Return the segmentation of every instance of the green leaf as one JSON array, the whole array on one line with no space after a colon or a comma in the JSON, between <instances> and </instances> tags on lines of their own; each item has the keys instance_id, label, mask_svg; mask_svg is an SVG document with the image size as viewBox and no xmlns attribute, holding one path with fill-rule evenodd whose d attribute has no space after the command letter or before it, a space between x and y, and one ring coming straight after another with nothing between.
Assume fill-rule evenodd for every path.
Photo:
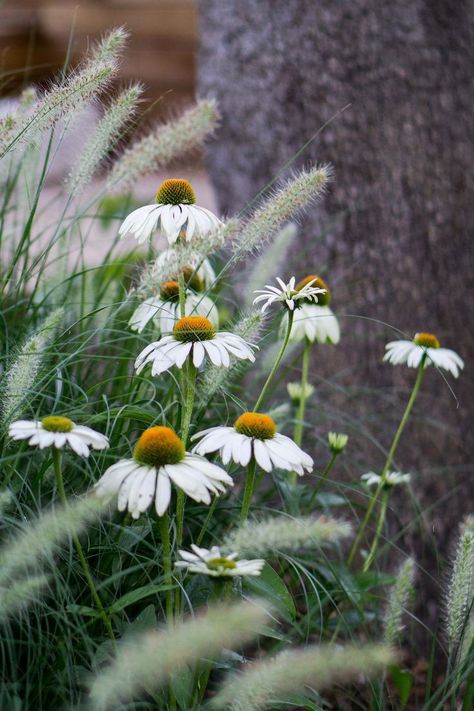
<instances>
[{"instance_id":1,"label":"green leaf","mask_svg":"<svg viewBox=\"0 0 474 711\"><path fill-rule=\"evenodd\" d=\"M173 675L170 684L179 707L185 711L189 710L191 706L192 697L194 682L194 675L192 670L188 667L183 667Z\"/></svg>"},{"instance_id":2,"label":"green leaf","mask_svg":"<svg viewBox=\"0 0 474 711\"><path fill-rule=\"evenodd\" d=\"M390 668L391 675L395 686L399 690L401 705L402 703L401 709L405 706L409 698L414 681L412 673L406 669L402 669L398 666L394 666Z\"/></svg>"},{"instance_id":3,"label":"green leaf","mask_svg":"<svg viewBox=\"0 0 474 711\"><path fill-rule=\"evenodd\" d=\"M281 578L270 565L266 564L265 565L260 576L253 578L244 578L243 583L243 589L247 592L267 600L274 606L281 616L288 620L293 620L296 615L296 610L293 599L285 584Z\"/></svg>"},{"instance_id":4,"label":"green leaf","mask_svg":"<svg viewBox=\"0 0 474 711\"><path fill-rule=\"evenodd\" d=\"M129 592L124 595L112 604L109 608L109 613L114 614L137 602L142 599L151 595L155 595L166 590L166 585L148 584L148 585L140 587Z\"/></svg>"}]
</instances>

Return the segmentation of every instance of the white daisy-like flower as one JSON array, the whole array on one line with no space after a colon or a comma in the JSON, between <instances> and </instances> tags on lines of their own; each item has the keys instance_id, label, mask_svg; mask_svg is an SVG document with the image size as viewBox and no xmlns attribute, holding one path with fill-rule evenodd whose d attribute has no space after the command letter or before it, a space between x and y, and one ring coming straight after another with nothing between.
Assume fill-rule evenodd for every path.
<instances>
[{"instance_id":1,"label":"white daisy-like flower","mask_svg":"<svg viewBox=\"0 0 474 711\"><path fill-rule=\"evenodd\" d=\"M152 363L152 375L158 375L168 370L175 365L181 369L188 357L197 369L207 357L214 366L229 367L231 354L239 359L254 362L255 358L252 350L253 346L245 342L240 336L227 332L216 332L210 320L202 316L187 316L178 320L174 326L172 334L152 343L143 350L136 359L135 368L139 374L147 364Z\"/></svg>"},{"instance_id":2,"label":"white daisy-like flower","mask_svg":"<svg viewBox=\"0 0 474 711\"><path fill-rule=\"evenodd\" d=\"M108 437L86 426L77 425L67 417L52 415L44 418L40 421L32 421L20 420L12 423L9 427L9 435L15 440L28 440L28 445L37 446L41 449L48 447L62 448L67 445L77 454L88 458L91 447L95 450L102 450L109 447Z\"/></svg>"},{"instance_id":3,"label":"white daisy-like flower","mask_svg":"<svg viewBox=\"0 0 474 711\"><path fill-rule=\"evenodd\" d=\"M169 244L174 244L180 237L189 242L195 237L204 237L219 227L223 224L211 211L196 205L194 191L190 183L183 179L169 179L164 181L157 192L155 204L141 207L129 214L120 227L119 233L122 238L130 233L141 243L145 242L157 228L166 236Z\"/></svg>"},{"instance_id":4,"label":"white daisy-like flower","mask_svg":"<svg viewBox=\"0 0 474 711\"><path fill-rule=\"evenodd\" d=\"M310 275L298 283L295 288L302 293L308 284L325 291L320 295L316 303L309 299L304 299L294 317L290 338L294 342L302 342L307 340L312 343L316 342L324 344L337 344L340 339L340 328L338 320L329 305L331 297L329 288L324 280L316 275Z\"/></svg>"},{"instance_id":5,"label":"white daisy-like flower","mask_svg":"<svg viewBox=\"0 0 474 711\"><path fill-rule=\"evenodd\" d=\"M384 478L384 487L390 488L397 485L409 483L411 479L411 474L407 473L405 474L395 471L387 473ZM374 472L369 472L361 476L361 480L369 487L374 486L379 486L382 477Z\"/></svg>"},{"instance_id":6,"label":"white daisy-like flower","mask_svg":"<svg viewBox=\"0 0 474 711\"><path fill-rule=\"evenodd\" d=\"M223 426L206 429L194 435L192 439L200 439L199 443L193 448L194 452L203 455L218 451L225 466L231 460L242 466L247 466L253 456L258 465L265 471L269 472L276 468L297 472L301 477L306 471L311 472L314 464L313 459L301 449L288 437L278 433L274 421L269 415L252 412L245 412L237 419L233 427Z\"/></svg>"},{"instance_id":7,"label":"white daisy-like flower","mask_svg":"<svg viewBox=\"0 0 474 711\"><path fill-rule=\"evenodd\" d=\"M198 455L186 452L182 441L170 427L154 426L142 433L135 447L132 459L121 460L107 469L95 486L96 495L107 497L118 495L117 506L119 511L128 510L136 520L154 501L157 514L162 517L170 504L172 483L195 501L210 505L212 493L218 495L225 492L225 486L233 486L233 480L223 469Z\"/></svg>"},{"instance_id":8,"label":"white daisy-like flower","mask_svg":"<svg viewBox=\"0 0 474 711\"><path fill-rule=\"evenodd\" d=\"M159 329L160 333L166 335L172 332L175 324L180 319L179 286L177 281L172 280L166 282L161 285L159 296L150 297L137 307L129 321L129 327L140 334L151 320ZM200 315L209 319L214 327L218 328L219 320L218 311L213 301L206 295L186 290L185 312L186 316L195 315Z\"/></svg>"},{"instance_id":9,"label":"white daisy-like flower","mask_svg":"<svg viewBox=\"0 0 474 711\"><path fill-rule=\"evenodd\" d=\"M193 552L182 550L179 551L182 560L176 562L174 567L186 569L188 572L217 577L259 576L265 564L265 560L261 559L248 560L244 559L238 560L238 554L234 553L227 555L223 555L218 546L214 546L209 549L201 548L194 544L190 544Z\"/></svg>"},{"instance_id":10,"label":"white daisy-like flower","mask_svg":"<svg viewBox=\"0 0 474 711\"><path fill-rule=\"evenodd\" d=\"M337 454L343 451L347 445L348 439L348 435L342 433L328 432L328 442L330 450L333 454Z\"/></svg>"},{"instance_id":11,"label":"white daisy-like flower","mask_svg":"<svg viewBox=\"0 0 474 711\"><path fill-rule=\"evenodd\" d=\"M290 311L293 311L301 306L304 300L317 303L320 295L325 293L325 289L315 286L310 282L298 289L296 285L296 279L294 275L286 285L278 276L276 279L280 288L270 285L266 285L264 289L256 290L255 293L260 294L254 300L254 304L265 302L262 307L262 313L275 302L279 302L285 304Z\"/></svg>"},{"instance_id":12,"label":"white daisy-like flower","mask_svg":"<svg viewBox=\"0 0 474 711\"><path fill-rule=\"evenodd\" d=\"M405 364L409 367L418 368L423 357L425 356L424 367L433 364L450 372L456 379L464 366L464 361L455 351L440 347L440 343L438 339L435 335L424 332L416 334L413 341L405 340L394 341L390 342L385 346L386 350L383 360L395 365L401 364Z\"/></svg>"},{"instance_id":13,"label":"white daisy-like flower","mask_svg":"<svg viewBox=\"0 0 474 711\"><path fill-rule=\"evenodd\" d=\"M303 387L301 383L296 382L292 383L287 383L287 390L291 400L297 403L304 397L305 400L311 397L314 392L314 386L309 383L305 383Z\"/></svg>"}]
</instances>

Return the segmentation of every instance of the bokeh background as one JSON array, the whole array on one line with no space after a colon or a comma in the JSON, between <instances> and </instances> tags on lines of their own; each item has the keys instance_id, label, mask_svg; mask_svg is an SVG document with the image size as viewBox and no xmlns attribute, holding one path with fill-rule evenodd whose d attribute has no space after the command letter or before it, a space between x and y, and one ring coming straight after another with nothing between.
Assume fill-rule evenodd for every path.
<instances>
[{"instance_id":1,"label":"bokeh background","mask_svg":"<svg viewBox=\"0 0 474 711\"><path fill-rule=\"evenodd\" d=\"M396 0L390 3L368 0L335 3L331 0L107 0L92 2L71 0L19 0L0 4L0 60L4 78L0 91L4 100L32 81L45 86L69 56L72 65L105 29L122 24L132 33L126 58L122 65L120 81L141 80L146 84L144 125L158 117L167 118L198 94L217 97L222 113L222 127L203 155L175 168L193 179L201 203L228 215L241 210L273 180L315 161L333 163L335 178L326 200L301 221L297 243L286 260L285 273L320 272L333 288L333 304L343 325L342 347L317 354L312 376L319 388L315 410L322 423L337 412L359 451L376 442L389 442L412 383L412 372L381 365L384 342L423 330L436 332L445 347L452 347L466 359L466 369L452 389L439 373L429 372L411 431L406 436L396 466L415 472L425 519L425 537L407 535L399 544L416 552L421 566L436 567L437 554L446 552L461 517L473 510L472 477L472 363L474 358L471 295L473 280L472 211L474 181L474 153L472 143L472 109L474 5L464 0ZM137 198L148 201L161 177L136 187ZM396 528L408 523L401 505Z\"/></svg>"}]
</instances>

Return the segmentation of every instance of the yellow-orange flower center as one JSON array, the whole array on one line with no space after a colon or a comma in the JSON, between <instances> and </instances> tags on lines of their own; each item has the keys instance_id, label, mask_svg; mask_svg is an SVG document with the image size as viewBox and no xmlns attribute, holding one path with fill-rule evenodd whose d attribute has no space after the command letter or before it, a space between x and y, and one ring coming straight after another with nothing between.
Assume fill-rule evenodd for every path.
<instances>
[{"instance_id":1,"label":"yellow-orange flower center","mask_svg":"<svg viewBox=\"0 0 474 711\"><path fill-rule=\"evenodd\" d=\"M414 339L414 343L420 346L427 348L440 348L440 343L437 337L430 333L424 332L420 332L415 335Z\"/></svg>"},{"instance_id":2,"label":"yellow-orange flower center","mask_svg":"<svg viewBox=\"0 0 474 711\"><path fill-rule=\"evenodd\" d=\"M269 415L252 412L245 412L234 422L234 427L238 432L247 436L263 440L272 438L275 434L277 430L274 421Z\"/></svg>"},{"instance_id":3,"label":"yellow-orange flower center","mask_svg":"<svg viewBox=\"0 0 474 711\"><path fill-rule=\"evenodd\" d=\"M195 194L191 184L187 179L166 179L161 185L156 194L156 203L175 205L184 204L194 204L196 201Z\"/></svg>"},{"instance_id":4,"label":"yellow-orange flower center","mask_svg":"<svg viewBox=\"0 0 474 711\"><path fill-rule=\"evenodd\" d=\"M217 557L219 558L212 559L207 561L206 564L209 569L217 571L224 569L235 569L238 565L233 560L223 557Z\"/></svg>"},{"instance_id":5,"label":"yellow-orange flower center","mask_svg":"<svg viewBox=\"0 0 474 711\"><path fill-rule=\"evenodd\" d=\"M206 317L200 316L187 316L178 320L175 325L173 330L173 334L176 339L183 342L193 342L214 339L215 333L213 325Z\"/></svg>"},{"instance_id":6,"label":"yellow-orange flower center","mask_svg":"<svg viewBox=\"0 0 474 711\"><path fill-rule=\"evenodd\" d=\"M134 458L137 463L158 467L170 464L177 464L185 457L185 447L182 441L171 428L163 426L153 426L142 433L134 449Z\"/></svg>"},{"instance_id":7,"label":"yellow-orange flower center","mask_svg":"<svg viewBox=\"0 0 474 711\"><path fill-rule=\"evenodd\" d=\"M42 419L41 423L43 427L46 431L53 432L63 433L70 432L73 428L74 424L69 418L61 416L48 416Z\"/></svg>"},{"instance_id":8,"label":"yellow-orange flower center","mask_svg":"<svg viewBox=\"0 0 474 711\"><path fill-rule=\"evenodd\" d=\"M197 292L204 291L204 285L203 281L196 271L192 266L185 266L183 269L183 274L185 282L190 288Z\"/></svg>"},{"instance_id":9,"label":"yellow-orange flower center","mask_svg":"<svg viewBox=\"0 0 474 711\"><path fill-rule=\"evenodd\" d=\"M321 293L317 295L318 300L317 303L318 305L323 306L329 305L331 298L330 291L326 283L320 276L314 275L309 275L296 284L296 290L299 291L309 284L313 287L327 290L325 293Z\"/></svg>"},{"instance_id":10,"label":"yellow-orange flower center","mask_svg":"<svg viewBox=\"0 0 474 711\"><path fill-rule=\"evenodd\" d=\"M179 285L177 281L171 280L165 282L161 284L160 289L160 295L163 300L173 299L174 298L179 297Z\"/></svg>"}]
</instances>

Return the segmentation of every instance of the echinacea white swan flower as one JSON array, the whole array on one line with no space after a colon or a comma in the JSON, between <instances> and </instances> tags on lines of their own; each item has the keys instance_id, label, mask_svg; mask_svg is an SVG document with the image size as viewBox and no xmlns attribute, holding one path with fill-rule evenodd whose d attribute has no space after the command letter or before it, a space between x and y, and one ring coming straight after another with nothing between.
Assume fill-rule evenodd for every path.
<instances>
[{"instance_id":1,"label":"echinacea white swan flower","mask_svg":"<svg viewBox=\"0 0 474 711\"><path fill-rule=\"evenodd\" d=\"M342 433L328 432L328 443L330 451L334 454L338 454L344 450L347 444L349 438L348 435Z\"/></svg>"},{"instance_id":2,"label":"echinacea white swan flower","mask_svg":"<svg viewBox=\"0 0 474 711\"><path fill-rule=\"evenodd\" d=\"M395 365L401 364L405 364L409 367L415 368L419 367L422 359L425 358L424 367L433 364L437 367L449 371L456 379L464 366L464 362L460 356L454 351L450 349L440 347L440 343L438 339L435 335L425 332L420 332L415 335L413 341L405 340L394 341L390 342L385 346L386 350L383 360Z\"/></svg>"},{"instance_id":3,"label":"echinacea white swan flower","mask_svg":"<svg viewBox=\"0 0 474 711\"><path fill-rule=\"evenodd\" d=\"M337 344L340 339L340 329L338 320L329 305L331 297L329 288L324 280L316 275L310 275L298 283L295 288L303 293L308 283L325 291L319 295L316 303L309 299L305 299L301 302L301 306L295 314L290 335L290 341L301 342L307 340L312 343L316 342L324 344Z\"/></svg>"},{"instance_id":4,"label":"echinacea white swan flower","mask_svg":"<svg viewBox=\"0 0 474 711\"><path fill-rule=\"evenodd\" d=\"M244 559L238 560L238 553L232 553L228 555L223 555L218 546L214 546L209 549L201 548L194 544L191 545L192 552L180 550L179 554L182 560L176 562L174 567L184 569L192 573L207 575L213 577L259 576L265 564L265 560L261 559L248 560Z\"/></svg>"},{"instance_id":5,"label":"echinacea white swan flower","mask_svg":"<svg viewBox=\"0 0 474 711\"><path fill-rule=\"evenodd\" d=\"M304 383L304 386L298 382L287 383L287 391L291 400L296 403L300 402L302 398L306 399L310 398L313 394L315 389L314 386L309 383Z\"/></svg>"},{"instance_id":6,"label":"echinacea white swan flower","mask_svg":"<svg viewBox=\"0 0 474 711\"><path fill-rule=\"evenodd\" d=\"M280 288L270 285L266 285L264 289L254 291L259 294L252 303L257 304L261 302L265 302L261 308L263 314L269 306L276 302L283 303L291 311L293 311L301 306L304 299L313 302L318 302L319 296L325 292L324 288L313 286L313 282L309 282L303 286L298 290L296 286L296 279L294 275L286 285L278 276L276 279Z\"/></svg>"},{"instance_id":7,"label":"echinacea white swan flower","mask_svg":"<svg viewBox=\"0 0 474 711\"><path fill-rule=\"evenodd\" d=\"M68 417L53 415L44 418L40 421L32 421L20 420L12 423L9 427L9 435L15 440L28 440L28 445L37 446L41 449L52 447L60 449L67 445L79 456L88 457L91 449L102 450L109 447L108 437L86 426L77 425Z\"/></svg>"},{"instance_id":8,"label":"echinacea white swan flower","mask_svg":"<svg viewBox=\"0 0 474 711\"><path fill-rule=\"evenodd\" d=\"M171 428L162 426L153 426L144 431L136 444L132 459L121 460L107 469L95 486L96 495L107 498L118 494L117 507L119 511L128 510L136 520L154 501L157 515L162 517L168 508L171 497L171 482L193 500L209 505L211 501L211 494L225 493L225 486L233 486L233 480L223 469L200 456L185 451L184 443Z\"/></svg>"},{"instance_id":9,"label":"echinacea white swan flower","mask_svg":"<svg viewBox=\"0 0 474 711\"><path fill-rule=\"evenodd\" d=\"M199 443L193 448L194 452L203 455L218 451L225 466L231 460L242 466L247 466L253 456L258 465L266 472L270 472L274 468L297 472L301 477L306 471L312 472L314 460L288 437L278 433L274 421L269 415L253 412L246 412L239 416L233 427L223 426L215 427L204 430L194 435L192 439L200 439Z\"/></svg>"},{"instance_id":10,"label":"echinacea white swan flower","mask_svg":"<svg viewBox=\"0 0 474 711\"><path fill-rule=\"evenodd\" d=\"M196 205L194 191L189 181L182 179L169 179L164 181L157 192L155 204L141 207L129 214L120 227L119 233L122 238L130 233L141 243L145 242L157 228L165 235L170 245L174 244L180 237L189 243L194 236L203 237L220 227L222 223L211 211Z\"/></svg>"},{"instance_id":11,"label":"echinacea white swan flower","mask_svg":"<svg viewBox=\"0 0 474 711\"><path fill-rule=\"evenodd\" d=\"M408 473L404 474L399 472L392 471L387 473L384 478L384 487L389 488L402 484L409 483L411 479L411 475ZM380 475L373 472L369 472L361 476L361 480L369 487L374 486L378 486L383 479Z\"/></svg>"},{"instance_id":12,"label":"echinacea white swan flower","mask_svg":"<svg viewBox=\"0 0 474 711\"><path fill-rule=\"evenodd\" d=\"M129 321L129 327L140 334L149 322L153 321L163 336L171 333L175 324L180 319L179 286L178 281L170 280L161 285L159 295L148 298L136 308ZM185 315L200 315L209 319L214 327L218 328L219 318L218 311L213 301L206 295L186 290Z\"/></svg>"},{"instance_id":13,"label":"echinacea white swan flower","mask_svg":"<svg viewBox=\"0 0 474 711\"><path fill-rule=\"evenodd\" d=\"M255 358L252 349L256 347L250 345L239 336L228 332L216 332L210 320L202 316L187 316L178 320L174 326L172 334L152 343L143 350L136 359L135 368L139 374L147 364L152 363L151 375L158 375L168 370L175 365L180 369L188 357L196 368L200 367L206 357L216 366L230 367L230 354L239 359L254 362Z\"/></svg>"}]
</instances>

